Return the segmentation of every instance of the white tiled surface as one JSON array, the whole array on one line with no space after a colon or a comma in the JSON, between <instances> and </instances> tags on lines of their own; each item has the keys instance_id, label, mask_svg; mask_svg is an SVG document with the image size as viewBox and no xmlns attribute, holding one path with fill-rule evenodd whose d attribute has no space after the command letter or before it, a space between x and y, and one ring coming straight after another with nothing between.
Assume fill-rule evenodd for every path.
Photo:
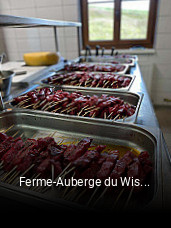
<instances>
[{"instance_id":1,"label":"white tiled surface","mask_svg":"<svg viewBox=\"0 0 171 228\"><path fill-rule=\"evenodd\" d=\"M154 104L165 105L171 105L170 101L169 103L164 101L165 98L170 99L171 99L171 4L170 0L159 0L159 4L157 21L156 30L156 35L155 46L156 52L154 55L144 56L140 57L140 66L142 65L141 69L149 92L150 92L151 98ZM151 71L151 75L149 75L149 73L146 69L147 69L149 65L153 66L153 70Z\"/></svg>"},{"instance_id":2,"label":"white tiled surface","mask_svg":"<svg viewBox=\"0 0 171 228\"><path fill-rule=\"evenodd\" d=\"M36 17L41 18L53 20L64 20L64 15L63 13L62 6L50 6L46 7L40 7L36 9ZM46 13L49 12L51 13Z\"/></svg>"},{"instance_id":3,"label":"white tiled surface","mask_svg":"<svg viewBox=\"0 0 171 228\"><path fill-rule=\"evenodd\" d=\"M159 106L155 106L154 109L155 107L155 112L159 122L160 127L164 135L169 151L171 152L171 121L170 117L171 113L171 107Z\"/></svg>"},{"instance_id":4,"label":"white tiled surface","mask_svg":"<svg viewBox=\"0 0 171 228\"><path fill-rule=\"evenodd\" d=\"M25 62L18 62L10 61L12 62L7 62L3 64L2 63L2 68L0 69L5 70L10 70L16 72L14 73L24 71L27 73L19 75L15 75L12 80L13 83L17 83L22 81L26 79L27 78L28 78L35 73L47 67L43 66L36 66L30 67L32 66L27 66L26 67Z\"/></svg>"},{"instance_id":5,"label":"white tiled surface","mask_svg":"<svg viewBox=\"0 0 171 228\"><path fill-rule=\"evenodd\" d=\"M170 16L171 14L171 7L170 0L160 0L160 9L159 16Z\"/></svg>"},{"instance_id":6,"label":"white tiled surface","mask_svg":"<svg viewBox=\"0 0 171 228\"><path fill-rule=\"evenodd\" d=\"M61 6L62 4L62 0L55 0L57 1L51 0L34 0L35 2L35 6L39 8L40 7L45 7L50 6L48 7L55 6Z\"/></svg>"},{"instance_id":7,"label":"white tiled surface","mask_svg":"<svg viewBox=\"0 0 171 228\"><path fill-rule=\"evenodd\" d=\"M34 28L24 29L4 28L0 30L0 52L6 52L9 60L11 61L16 60L22 60L24 52L41 51L55 51L55 46L54 33L53 28ZM78 21L78 0L28 0L0 0L0 14L6 14L18 16L32 17L48 19L55 20ZM74 58L78 56L78 50L77 35L76 28L59 28L57 29L59 44L59 51L63 57L69 59L72 55ZM66 52L67 47L70 49Z\"/></svg>"},{"instance_id":8,"label":"white tiled surface","mask_svg":"<svg viewBox=\"0 0 171 228\"><path fill-rule=\"evenodd\" d=\"M165 98L171 99L171 0L159 0L159 5L156 30L156 36L155 45L156 53L151 55L144 55L139 56L139 61L142 73L153 102L156 104L163 104L170 105L162 100ZM79 21L79 15L78 4L79 0L28 0L0 0L0 14L9 14L18 16L35 17L56 20ZM10 61L15 60L22 60L24 52L39 51L55 51L55 46L53 29L49 28L13 29L6 28L4 29L0 29L0 52L5 51ZM59 48L61 55L68 59L74 58L78 56L77 35L76 28L60 28L56 31L58 32Z\"/></svg>"}]
</instances>

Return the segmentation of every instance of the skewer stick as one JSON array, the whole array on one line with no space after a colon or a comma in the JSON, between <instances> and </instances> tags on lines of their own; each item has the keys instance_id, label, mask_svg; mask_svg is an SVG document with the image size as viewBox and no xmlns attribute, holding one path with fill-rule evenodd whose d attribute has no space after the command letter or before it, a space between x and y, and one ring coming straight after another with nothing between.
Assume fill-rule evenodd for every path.
<instances>
[{"instance_id":1,"label":"skewer stick","mask_svg":"<svg viewBox=\"0 0 171 228\"><path fill-rule=\"evenodd\" d=\"M96 89L98 87L100 83L99 82L96 86Z\"/></svg>"},{"instance_id":2,"label":"skewer stick","mask_svg":"<svg viewBox=\"0 0 171 228\"><path fill-rule=\"evenodd\" d=\"M75 107L67 111L68 114L70 112L77 109L77 107Z\"/></svg>"},{"instance_id":3,"label":"skewer stick","mask_svg":"<svg viewBox=\"0 0 171 228\"><path fill-rule=\"evenodd\" d=\"M52 102L48 102L40 109L42 110L46 109L45 108L53 103L53 100Z\"/></svg>"},{"instance_id":4,"label":"skewer stick","mask_svg":"<svg viewBox=\"0 0 171 228\"><path fill-rule=\"evenodd\" d=\"M103 87L105 85L106 81L105 79L103 82Z\"/></svg>"},{"instance_id":5,"label":"skewer stick","mask_svg":"<svg viewBox=\"0 0 171 228\"><path fill-rule=\"evenodd\" d=\"M119 81L116 81L112 82L111 86L112 86L118 82Z\"/></svg>"},{"instance_id":6,"label":"skewer stick","mask_svg":"<svg viewBox=\"0 0 171 228\"><path fill-rule=\"evenodd\" d=\"M0 164L0 166L2 166L4 161L1 161Z\"/></svg>"},{"instance_id":7,"label":"skewer stick","mask_svg":"<svg viewBox=\"0 0 171 228\"><path fill-rule=\"evenodd\" d=\"M98 198L93 205L93 208L105 194L107 191L109 187L106 187L99 197ZM98 189L97 188L93 194L94 196L95 194L96 193ZM98 188L99 188L99 187L98 186ZM90 202L89 201L89 203L90 203Z\"/></svg>"},{"instance_id":8,"label":"skewer stick","mask_svg":"<svg viewBox=\"0 0 171 228\"><path fill-rule=\"evenodd\" d=\"M74 82L75 84L78 80L77 79L75 80L70 82L70 85L74 85Z\"/></svg>"},{"instance_id":9,"label":"skewer stick","mask_svg":"<svg viewBox=\"0 0 171 228\"><path fill-rule=\"evenodd\" d=\"M78 83L76 84L75 85L75 86L79 86L79 83Z\"/></svg>"},{"instance_id":10,"label":"skewer stick","mask_svg":"<svg viewBox=\"0 0 171 228\"><path fill-rule=\"evenodd\" d=\"M10 99L12 100L4 101L4 105L9 104L14 101L14 99Z\"/></svg>"},{"instance_id":11,"label":"skewer stick","mask_svg":"<svg viewBox=\"0 0 171 228\"><path fill-rule=\"evenodd\" d=\"M105 82L105 84L103 86L104 89L108 84L110 82L109 81Z\"/></svg>"},{"instance_id":12,"label":"skewer stick","mask_svg":"<svg viewBox=\"0 0 171 228\"><path fill-rule=\"evenodd\" d=\"M58 80L63 79L64 78L63 74L62 76L56 77L55 76L55 81Z\"/></svg>"},{"instance_id":13,"label":"skewer stick","mask_svg":"<svg viewBox=\"0 0 171 228\"><path fill-rule=\"evenodd\" d=\"M17 171L15 172L14 172L12 176L11 176L9 180L7 180L8 185L9 184L17 177L20 172L21 171Z\"/></svg>"},{"instance_id":14,"label":"skewer stick","mask_svg":"<svg viewBox=\"0 0 171 228\"><path fill-rule=\"evenodd\" d=\"M66 78L62 81L65 82L69 80L73 80L77 79L78 81L77 75L73 75L73 74L70 76L66 75Z\"/></svg>"},{"instance_id":15,"label":"skewer stick","mask_svg":"<svg viewBox=\"0 0 171 228\"><path fill-rule=\"evenodd\" d=\"M69 193L68 192L67 196L65 196L67 192L70 187L71 186L67 186L62 196L64 198L66 198L70 199L70 197L71 193L75 191L78 186L73 187ZM73 175L72 176L71 178L70 176L70 179L74 177L75 175L75 171ZM63 179L65 176L65 175L61 178ZM69 198L68 197L69 195Z\"/></svg>"},{"instance_id":16,"label":"skewer stick","mask_svg":"<svg viewBox=\"0 0 171 228\"><path fill-rule=\"evenodd\" d=\"M65 200L71 200L71 197L74 198L72 197L74 192L75 192L78 187L79 186L74 186L71 190L71 192L70 190L68 194L64 193L66 194L63 194L62 198L63 196ZM68 185L67 189L67 191L69 187Z\"/></svg>"},{"instance_id":17,"label":"skewer stick","mask_svg":"<svg viewBox=\"0 0 171 228\"><path fill-rule=\"evenodd\" d=\"M113 112L112 112L108 115L107 119L108 119L112 116Z\"/></svg>"},{"instance_id":18,"label":"skewer stick","mask_svg":"<svg viewBox=\"0 0 171 228\"><path fill-rule=\"evenodd\" d=\"M98 107L93 109L92 109L86 112L82 115L83 117L89 113L90 112L95 111L101 108Z\"/></svg>"},{"instance_id":19,"label":"skewer stick","mask_svg":"<svg viewBox=\"0 0 171 228\"><path fill-rule=\"evenodd\" d=\"M48 84L55 85L59 85L61 83L59 82L52 83L54 82Z\"/></svg>"},{"instance_id":20,"label":"skewer stick","mask_svg":"<svg viewBox=\"0 0 171 228\"><path fill-rule=\"evenodd\" d=\"M123 193L125 189L124 187L120 192L116 199L114 203L114 207L115 207L118 201Z\"/></svg>"},{"instance_id":21,"label":"skewer stick","mask_svg":"<svg viewBox=\"0 0 171 228\"><path fill-rule=\"evenodd\" d=\"M123 123L127 117L126 115L123 119Z\"/></svg>"},{"instance_id":22,"label":"skewer stick","mask_svg":"<svg viewBox=\"0 0 171 228\"><path fill-rule=\"evenodd\" d=\"M98 187L96 187L95 191L94 191L89 200L87 203L87 206L89 206L92 200L100 187L99 185ZM99 196L99 198L100 198L100 197ZM95 201L95 203L96 203L96 202Z\"/></svg>"},{"instance_id":23,"label":"skewer stick","mask_svg":"<svg viewBox=\"0 0 171 228\"><path fill-rule=\"evenodd\" d=\"M72 167L69 171L65 172L61 177L63 178L64 177L75 169L75 167Z\"/></svg>"},{"instance_id":24,"label":"skewer stick","mask_svg":"<svg viewBox=\"0 0 171 228\"><path fill-rule=\"evenodd\" d=\"M27 109L29 107L33 106L35 104L30 104L21 108Z\"/></svg>"},{"instance_id":25,"label":"skewer stick","mask_svg":"<svg viewBox=\"0 0 171 228\"><path fill-rule=\"evenodd\" d=\"M92 118L94 118L96 114L95 111L91 117Z\"/></svg>"},{"instance_id":26,"label":"skewer stick","mask_svg":"<svg viewBox=\"0 0 171 228\"><path fill-rule=\"evenodd\" d=\"M68 110L72 110L73 108L72 109L69 105L69 107L61 111L60 113L67 112L71 112ZM77 107L74 107L75 110Z\"/></svg>"},{"instance_id":27,"label":"skewer stick","mask_svg":"<svg viewBox=\"0 0 171 228\"><path fill-rule=\"evenodd\" d=\"M120 114L119 114L112 120L114 121L119 118Z\"/></svg>"},{"instance_id":28,"label":"skewer stick","mask_svg":"<svg viewBox=\"0 0 171 228\"><path fill-rule=\"evenodd\" d=\"M46 99L44 99L44 100L40 102L40 103L36 105L36 108L38 108L46 102Z\"/></svg>"},{"instance_id":29,"label":"skewer stick","mask_svg":"<svg viewBox=\"0 0 171 228\"><path fill-rule=\"evenodd\" d=\"M34 173L30 179L33 179L31 180L35 179L40 176L40 173L36 174L38 175L35 174ZM27 188L31 190L34 188L35 188L35 186L31 186ZM36 187L37 187L37 186L36 185Z\"/></svg>"},{"instance_id":30,"label":"skewer stick","mask_svg":"<svg viewBox=\"0 0 171 228\"><path fill-rule=\"evenodd\" d=\"M77 114L78 116L84 111L86 107L90 107L88 105L84 107L83 107L79 113Z\"/></svg>"},{"instance_id":31,"label":"skewer stick","mask_svg":"<svg viewBox=\"0 0 171 228\"><path fill-rule=\"evenodd\" d=\"M91 83L93 81L91 78L87 80L86 79L85 86L87 86L87 84Z\"/></svg>"},{"instance_id":32,"label":"skewer stick","mask_svg":"<svg viewBox=\"0 0 171 228\"><path fill-rule=\"evenodd\" d=\"M71 165L71 163L69 163L64 169L58 176L58 177L55 178L55 180L56 182L58 178L63 175L63 174Z\"/></svg>"},{"instance_id":33,"label":"skewer stick","mask_svg":"<svg viewBox=\"0 0 171 228\"><path fill-rule=\"evenodd\" d=\"M37 185L33 186L28 187L30 188L28 189L33 190L35 191L37 188L40 188L40 186L35 186ZM38 173L37 175L31 178L31 179L35 178L33 179L37 179L41 174L42 173Z\"/></svg>"},{"instance_id":34,"label":"skewer stick","mask_svg":"<svg viewBox=\"0 0 171 228\"><path fill-rule=\"evenodd\" d=\"M23 172L20 176L23 176L36 165L34 164L32 164L28 169ZM17 185L19 181L19 176L15 182L15 179L13 183L11 184L16 185Z\"/></svg>"},{"instance_id":35,"label":"skewer stick","mask_svg":"<svg viewBox=\"0 0 171 228\"><path fill-rule=\"evenodd\" d=\"M67 193L70 187L71 186L67 186L64 191L62 195L62 198L65 198L69 195ZM70 193L73 189L69 192L70 195ZM66 194L67 194L67 195L66 196Z\"/></svg>"},{"instance_id":36,"label":"skewer stick","mask_svg":"<svg viewBox=\"0 0 171 228\"><path fill-rule=\"evenodd\" d=\"M52 183L54 180L54 166L55 165L51 164L51 168L52 178ZM52 191L54 188L53 183L52 185Z\"/></svg>"},{"instance_id":37,"label":"skewer stick","mask_svg":"<svg viewBox=\"0 0 171 228\"><path fill-rule=\"evenodd\" d=\"M3 131L1 132L5 133L10 130L10 129L14 127L14 124L10 126L10 127Z\"/></svg>"},{"instance_id":38,"label":"skewer stick","mask_svg":"<svg viewBox=\"0 0 171 228\"><path fill-rule=\"evenodd\" d=\"M134 188L134 186L132 187L126 202L124 206L124 211L126 209L128 205L132 195Z\"/></svg>"},{"instance_id":39,"label":"skewer stick","mask_svg":"<svg viewBox=\"0 0 171 228\"><path fill-rule=\"evenodd\" d=\"M17 167L16 165L15 167L12 168L14 169L12 169L4 175L2 179L0 180L3 181L14 171Z\"/></svg>"},{"instance_id":40,"label":"skewer stick","mask_svg":"<svg viewBox=\"0 0 171 228\"><path fill-rule=\"evenodd\" d=\"M86 111L87 111L96 107L98 107L94 105L94 106L89 107L84 109Z\"/></svg>"},{"instance_id":41,"label":"skewer stick","mask_svg":"<svg viewBox=\"0 0 171 228\"><path fill-rule=\"evenodd\" d=\"M19 132L19 130L13 134L12 137L14 138Z\"/></svg>"},{"instance_id":42,"label":"skewer stick","mask_svg":"<svg viewBox=\"0 0 171 228\"><path fill-rule=\"evenodd\" d=\"M61 109L61 107L58 107L58 108L52 111L52 112L56 113L57 111Z\"/></svg>"},{"instance_id":43,"label":"skewer stick","mask_svg":"<svg viewBox=\"0 0 171 228\"><path fill-rule=\"evenodd\" d=\"M30 98L24 99L24 100L19 102L16 106L19 107L21 106L30 100L32 98L28 97Z\"/></svg>"},{"instance_id":44,"label":"skewer stick","mask_svg":"<svg viewBox=\"0 0 171 228\"><path fill-rule=\"evenodd\" d=\"M81 197L86 193L87 189L84 189L77 197L75 200L75 202L78 202Z\"/></svg>"},{"instance_id":45,"label":"skewer stick","mask_svg":"<svg viewBox=\"0 0 171 228\"><path fill-rule=\"evenodd\" d=\"M44 107L44 111L46 111L51 108L57 105L58 104L52 102L48 104L50 105L45 108ZM52 104L52 105L51 106L51 104Z\"/></svg>"},{"instance_id":46,"label":"skewer stick","mask_svg":"<svg viewBox=\"0 0 171 228\"><path fill-rule=\"evenodd\" d=\"M70 107L70 106L74 105L74 102L72 102L68 104L67 103L66 107Z\"/></svg>"},{"instance_id":47,"label":"skewer stick","mask_svg":"<svg viewBox=\"0 0 171 228\"><path fill-rule=\"evenodd\" d=\"M57 101L59 102L52 102L48 104L50 105L43 110L46 111L49 109L54 107L55 106L56 106L60 103L62 102ZM51 104L52 104L52 105L51 106Z\"/></svg>"},{"instance_id":48,"label":"skewer stick","mask_svg":"<svg viewBox=\"0 0 171 228\"><path fill-rule=\"evenodd\" d=\"M41 100L38 101L38 102L33 105L33 109L36 109L37 107L41 102Z\"/></svg>"},{"instance_id":49,"label":"skewer stick","mask_svg":"<svg viewBox=\"0 0 171 228\"><path fill-rule=\"evenodd\" d=\"M3 169L3 162L4 162L3 160L0 164L0 170Z\"/></svg>"}]
</instances>

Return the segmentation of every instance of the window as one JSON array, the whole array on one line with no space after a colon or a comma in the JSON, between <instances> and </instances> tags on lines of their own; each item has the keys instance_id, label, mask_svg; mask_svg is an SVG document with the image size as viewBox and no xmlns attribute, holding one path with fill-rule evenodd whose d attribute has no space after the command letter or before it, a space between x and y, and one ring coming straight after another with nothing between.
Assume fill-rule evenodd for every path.
<instances>
[{"instance_id":1,"label":"window","mask_svg":"<svg viewBox=\"0 0 171 228\"><path fill-rule=\"evenodd\" d=\"M141 46L149 48L153 48L154 35L157 10L157 0L80 0L81 2L82 25L83 39L83 46L89 45L94 48L97 44L107 48L111 48L111 46L115 46L117 48L129 48L135 46Z\"/></svg>"}]
</instances>

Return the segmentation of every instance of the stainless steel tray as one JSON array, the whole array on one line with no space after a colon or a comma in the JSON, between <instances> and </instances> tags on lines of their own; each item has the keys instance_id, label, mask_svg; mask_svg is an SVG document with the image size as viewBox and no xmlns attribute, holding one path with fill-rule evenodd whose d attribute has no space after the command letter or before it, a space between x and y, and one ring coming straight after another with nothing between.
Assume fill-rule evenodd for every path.
<instances>
[{"instance_id":1,"label":"stainless steel tray","mask_svg":"<svg viewBox=\"0 0 171 228\"><path fill-rule=\"evenodd\" d=\"M105 59L106 58L120 59L123 58L128 58L129 59L130 58L135 60L136 63L138 60L138 56L137 55L127 54L119 54L115 55L104 55L100 57ZM85 56L80 56L79 58L85 59L87 56L87 58L96 57L94 54L94 56L92 55L89 55Z\"/></svg>"},{"instance_id":2,"label":"stainless steel tray","mask_svg":"<svg viewBox=\"0 0 171 228\"><path fill-rule=\"evenodd\" d=\"M115 61L119 62L115 64L125 64L129 66L134 66L135 64L136 59L134 58L124 58L117 56L91 56L83 57L85 56L81 56L74 61L79 62L92 62L92 63L96 62L107 63L112 63L110 62ZM128 62L129 61L131 62Z\"/></svg>"},{"instance_id":3,"label":"stainless steel tray","mask_svg":"<svg viewBox=\"0 0 171 228\"><path fill-rule=\"evenodd\" d=\"M150 180L150 187L146 187L145 193L141 194L138 198L136 194L131 196L131 198L128 203L129 192L126 193L126 198L124 197L119 199L121 205L125 207L125 202L127 207L127 208L140 209L148 207L156 202L160 205L160 198L161 179L160 174L161 170L160 163L160 143L158 129L153 129L150 131L137 125L123 124L116 123L115 125L106 124L104 121L98 124L90 121L75 120L71 120L65 117L53 116L47 113L33 113L29 111L13 110L10 111L5 111L0 113L0 129L1 131L13 126L8 132L8 135L19 134L26 138L30 137L43 137L53 133L55 139L60 135L80 139L84 137L93 137L95 143L100 143L116 145L121 145L134 148L140 151L148 151L153 163L153 171ZM68 210L83 209L88 208L84 205L79 205L77 202L63 199L59 193L59 190L50 188L44 193L31 189L19 187L15 184L11 184L1 181L0 183L2 196L18 200L19 201L28 203L35 206L54 206ZM109 209L113 210L112 206L113 206L116 200L116 196L114 194L114 198L110 198L109 204ZM114 209L118 210L118 207Z\"/></svg>"},{"instance_id":4,"label":"stainless steel tray","mask_svg":"<svg viewBox=\"0 0 171 228\"><path fill-rule=\"evenodd\" d=\"M65 74L68 72L64 71L59 71L55 73L50 75L51 76L47 75L42 81L42 79L34 83L39 84L44 86L49 85L54 86L59 89L61 88L62 89L74 89L75 87L76 91L78 89L84 89L92 91L129 91L129 88L130 90L132 84L133 84L135 77L135 75L125 74L119 76L129 77L131 78L131 82L130 83L127 87L117 88L111 88L95 87L82 86L68 85L55 85L46 83L45 80L49 78L50 77L51 77L57 73L60 74ZM90 72L94 74L98 74L100 72ZM104 74L108 74L107 72L103 72ZM79 73L79 71L76 71L76 73ZM112 74L116 75L118 74L114 73Z\"/></svg>"},{"instance_id":5,"label":"stainless steel tray","mask_svg":"<svg viewBox=\"0 0 171 228\"><path fill-rule=\"evenodd\" d=\"M125 66L124 70L117 72L113 72L111 73L122 74L126 74L129 69L129 65L127 64L119 64L105 63L101 62L103 63L99 62L93 62L94 65L100 65L98 64L103 65L108 65L115 66L120 65ZM70 62L68 62L68 64L77 63L79 63L79 58L75 59ZM83 62L86 63L88 65L93 64L90 62ZM102 72L104 71L99 71Z\"/></svg>"},{"instance_id":6,"label":"stainless steel tray","mask_svg":"<svg viewBox=\"0 0 171 228\"><path fill-rule=\"evenodd\" d=\"M106 92L100 91L92 91L84 89L83 90L79 89L76 90L79 91L84 95L90 95L90 96L94 95L101 96L102 94L106 94L110 96L114 96L118 97L126 102L135 106L136 106L136 108L135 113L131 116L124 119L119 119L113 120L97 118L92 118L79 116L71 115L57 113L47 112L49 111L33 110L29 109L30 112L35 113L43 113L41 112L49 113L53 116L65 116L70 119L85 120L89 119L93 122L94 121L101 123L99 122L104 121L107 123L114 124L117 122L123 123L124 122L132 123L136 123L136 121L141 103L143 98L143 93L122 92L110 91L104 91ZM17 108L14 106L12 106L10 102L7 102L6 104L6 108L20 109L24 110L21 108ZM75 88L69 88L67 89L63 89L63 91L72 92L76 91L75 90Z\"/></svg>"}]
</instances>

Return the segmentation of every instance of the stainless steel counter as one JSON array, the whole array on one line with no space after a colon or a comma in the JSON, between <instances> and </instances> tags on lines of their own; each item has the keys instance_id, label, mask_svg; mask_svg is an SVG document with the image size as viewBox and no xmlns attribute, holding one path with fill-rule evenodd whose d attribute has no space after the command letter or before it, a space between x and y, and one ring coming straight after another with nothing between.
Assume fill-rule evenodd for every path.
<instances>
[{"instance_id":1,"label":"stainless steel counter","mask_svg":"<svg viewBox=\"0 0 171 228\"><path fill-rule=\"evenodd\" d=\"M136 75L134 82L130 89L131 92L142 92L144 95L139 112L139 114L137 120L137 124L154 127L159 127L159 125L157 119L155 115L154 109L147 91L143 78L140 71L139 65L137 63L136 67L132 68L130 73Z\"/></svg>"},{"instance_id":2,"label":"stainless steel counter","mask_svg":"<svg viewBox=\"0 0 171 228\"><path fill-rule=\"evenodd\" d=\"M144 125L144 126L159 127L158 121L157 121L153 107L150 99L142 76L138 64L136 64L136 66L131 68L131 74L135 75L136 76L134 81L129 91L132 92L142 92L144 95L139 112L137 120L137 124ZM61 63L56 65L55 65L39 71L34 74L28 78L27 78L21 83L17 83L19 84L12 85L12 91L10 99L13 97L26 91L26 90L35 88L36 82L37 82L45 78L46 78L52 74L52 70L57 70L62 68L63 64ZM27 85L27 88L23 87Z\"/></svg>"},{"instance_id":3,"label":"stainless steel counter","mask_svg":"<svg viewBox=\"0 0 171 228\"><path fill-rule=\"evenodd\" d=\"M157 119L149 96L142 76L138 64L136 64L136 66L131 68L131 72L129 73L136 75L136 77L131 87L130 91L133 92L140 92L144 94L144 95L139 111L137 120L137 124L143 127L147 128L153 133L159 132L161 143L161 151L160 149L161 157L161 161L159 161L161 168L162 172L159 174L161 177L162 186L161 193L161 197L163 202L163 206L162 210L168 208L166 209L170 209L171 201L170 191L171 189L171 180L170 176L171 166L169 161L170 155L167 154L167 150ZM18 85L18 86L15 91L13 85L12 88L12 93L10 98L19 94L29 89L34 89L36 85L35 82L47 77L51 74L52 69L61 69L63 65L62 63L57 65L49 67L38 72L32 76L31 75L28 81L24 81L23 83L28 83L28 87L26 88L21 88L21 85Z\"/></svg>"}]
</instances>

